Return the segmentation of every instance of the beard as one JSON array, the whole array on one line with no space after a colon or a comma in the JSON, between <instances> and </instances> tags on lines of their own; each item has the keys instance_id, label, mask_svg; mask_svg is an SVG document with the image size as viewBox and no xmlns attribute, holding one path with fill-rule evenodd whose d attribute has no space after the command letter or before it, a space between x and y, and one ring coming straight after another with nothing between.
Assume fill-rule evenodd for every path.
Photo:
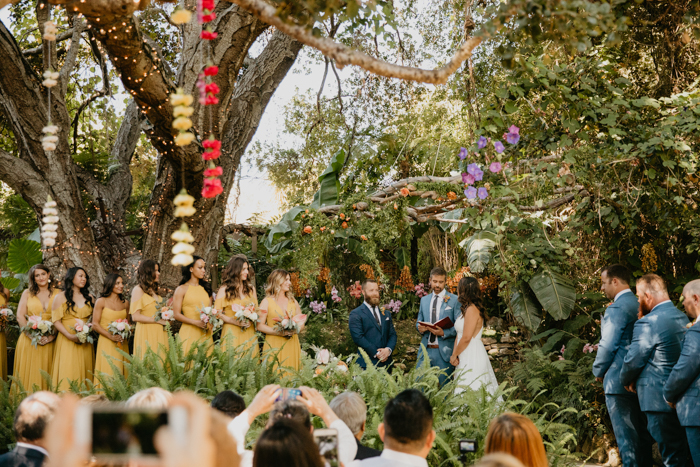
<instances>
[{"instance_id":1,"label":"beard","mask_svg":"<svg viewBox=\"0 0 700 467\"><path fill-rule=\"evenodd\" d=\"M639 308L638 317L641 318L646 315L650 313L653 308L648 304L644 301L640 301L639 304Z\"/></svg>"},{"instance_id":2,"label":"beard","mask_svg":"<svg viewBox=\"0 0 700 467\"><path fill-rule=\"evenodd\" d=\"M380 301L379 297L365 297L366 302L372 306L378 306L380 302Z\"/></svg>"}]
</instances>

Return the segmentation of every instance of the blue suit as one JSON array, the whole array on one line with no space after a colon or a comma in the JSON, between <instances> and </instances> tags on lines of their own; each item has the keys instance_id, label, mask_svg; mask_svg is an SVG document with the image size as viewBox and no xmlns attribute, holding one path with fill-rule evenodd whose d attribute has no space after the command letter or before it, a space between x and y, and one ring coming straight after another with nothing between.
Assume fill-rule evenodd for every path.
<instances>
[{"instance_id":1,"label":"blue suit","mask_svg":"<svg viewBox=\"0 0 700 467\"><path fill-rule=\"evenodd\" d=\"M621 382L625 386L635 383L642 411L646 413L648 430L659 445L660 452L665 466L688 466L691 461L685 431L680 424L676 412L664 401L663 390L666 382L680 356L688 318L669 301L658 305L648 314L635 323L632 342L624 362L620 375Z\"/></svg>"},{"instance_id":2,"label":"blue suit","mask_svg":"<svg viewBox=\"0 0 700 467\"><path fill-rule=\"evenodd\" d=\"M593 368L593 374L598 378L603 378L606 403L617 442L622 462L624 467L644 466L642 467L652 467L652 450L653 440L646 429L647 419L640 407L637 395L626 391L620 380L620 372L632 341L633 333L639 306L636 296L630 291L622 294L606 310L601 323L601 338Z\"/></svg>"},{"instance_id":3,"label":"blue suit","mask_svg":"<svg viewBox=\"0 0 700 467\"><path fill-rule=\"evenodd\" d=\"M351 312L349 318L349 329L354 342L368 354L372 364L379 367L390 366L393 361L392 355L384 362L380 362L375 356L380 348L390 348L393 354L397 341L397 337L390 311L380 311L380 315L382 319L382 323L381 328L377 323L376 319L369 307L363 303L362 305ZM357 362L364 369L366 369L366 363L361 353Z\"/></svg>"},{"instance_id":4,"label":"blue suit","mask_svg":"<svg viewBox=\"0 0 700 467\"><path fill-rule=\"evenodd\" d=\"M700 467L700 323L695 323L686 333L680 358L674 367L664 386L664 398L668 401L676 404L676 410L680 423L685 429L690 450L694 465Z\"/></svg>"},{"instance_id":5,"label":"blue suit","mask_svg":"<svg viewBox=\"0 0 700 467\"><path fill-rule=\"evenodd\" d=\"M421 344L426 348L431 366L436 366L444 370L444 374L441 374L439 379L441 387L450 376L454 370L454 366L450 365L450 360L454 347L457 333L454 327L448 329L444 329L444 335L437 338L439 349L428 348L429 340L431 333L427 330L422 337ZM442 305L437 312L437 321L449 316L454 324L461 313L461 309L456 295L446 292L444 298ZM433 298L435 294L431 293L421 299L418 317L416 324L416 329L419 327L418 322L432 322L431 317L431 306ZM424 356L421 350L416 366L421 366Z\"/></svg>"}]
</instances>

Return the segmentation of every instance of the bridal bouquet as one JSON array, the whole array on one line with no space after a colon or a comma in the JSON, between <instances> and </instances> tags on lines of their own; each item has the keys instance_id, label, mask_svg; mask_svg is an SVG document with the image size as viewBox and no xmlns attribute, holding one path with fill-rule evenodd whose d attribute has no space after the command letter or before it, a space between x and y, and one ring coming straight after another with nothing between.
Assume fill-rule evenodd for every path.
<instances>
[{"instance_id":1,"label":"bridal bouquet","mask_svg":"<svg viewBox=\"0 0 700 467\"><path fill-rule=\"evenodd\" d=\"M112 322L108 326L108 330L111 334L120 336L124 341L128 340L131 335L132 331L132 327L127 319L118 319Z\"/></svg>"},{"instance_id":2,"label":"bridal bouquet","mask_svg":"<svg viewBox=\"0 0 700 467\"><path fill-rule=\"evenodd\" d=\"M216 332L221 328L223 324L223 320L219 318L221 311L213 307L209 306L207 307L199 308L200 316L200 320L202 321L211 327L212 332Z\"/></svg>"},{"instance_id":3,"label":"bridal bouquet","mask_svg":"<svg viewBox=\"0 0 700 467\"><path fill-rule=\"evenodd\" d=\"M167 321L172 321L174 318L174 312L171 307L169 299L164 299L156 303L156 312L154 315L154 319L156 323L162 320Z\"/></svg>"},{"instance_id":4,"label":"bridal bouquet","mask_svg":"<svg viewBox=\"0 0 700 467\"><path fill-rule=\"evenodd\" d=\"M92 324L89 322L85 322L79 319L76 319L75 325L72 329L76 332L76 336L78 337L80 344L88 343L92 344L94 341L92 334Z\"/></svg>"},{"instance_id":5,"label":"bridal bouquet","mask_svg":"<svg viewBox=\"0 0 700 467\"><path fill-rule=\"evenodd\" d=\"M10 326L13 321L16 321L16 318L11 308L5 307L0 309L0 332L5 331Z\"/></svg>"},{"instance_id":6,"label":"bridal bouquet","mask_svg":"<svg viewBox=\"0 0 700 467\"><path fill-rule=\"evenodd\" d=\"M259 317L254 304L252 303L244 307L242 305L236 304L232 305L232 309L234 312L234 318L242 322L249 322L253 326L255 326Z\"/></svg>"},{"instance_id":7,"label":"bridal bouquet","mask_svg":"<svg viewBox=\"0 0 700 467\"><path fill-rule=\"evenodd\" d=\"M34 315L32 316L28 316L28 320L27 325L21 328L20 331L29 337L33 346L37 347L40 340L45 336L53 335L54 330L53 323L47 320L42 320L40 315Z\"/></svg>"},{"instance_id":8,"label":"bridal bouquet","mask_svg":"<svg viewBox=\"0 0 700 467\"><path fill-rule=\"evenodd\" d=\"M305 322L308 315L298 314L291 317L286 311L284 318L273 318L273 321L275 321L274 329L281 333L288 331L292 331L296 333L300 333L301 327Z\"/></svg>"}]
</instances>

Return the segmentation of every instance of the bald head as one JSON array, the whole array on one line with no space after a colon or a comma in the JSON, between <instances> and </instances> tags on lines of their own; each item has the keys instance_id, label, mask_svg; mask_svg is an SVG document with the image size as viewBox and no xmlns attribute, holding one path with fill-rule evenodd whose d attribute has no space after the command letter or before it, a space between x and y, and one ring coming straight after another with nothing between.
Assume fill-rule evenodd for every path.
<instances>
[{"instance_id":1,"label":"bald head","mask_svg":"<svg viewBox=\"0 0 700 467\"><path fill-rule=\"evenodd\" d=\"M683 305L687 313L693 320L697 319L700 314L700 279L696 279L686 284L683 290Z\"/></svg>"},{"instance_id":2,"label":"bald head","mask_svg":"<svg viewBox=\"0 0 700 467\"><path fill-rule=\"evenodd\" d=\"M43 440L46 428L51 420L60 401L60 399L56 394L45 391L40 391L28 397L21 402L15 414L13 427L17 441L33 444L41 444Z\"/></svg>"}]
</instances>

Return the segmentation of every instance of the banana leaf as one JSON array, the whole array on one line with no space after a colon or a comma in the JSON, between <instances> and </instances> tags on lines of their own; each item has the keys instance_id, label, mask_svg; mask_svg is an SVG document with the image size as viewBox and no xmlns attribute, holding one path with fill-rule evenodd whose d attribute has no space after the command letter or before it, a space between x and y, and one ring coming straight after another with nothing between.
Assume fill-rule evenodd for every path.
<instances>
[{"instance_id":1,"label":"banana leaf","mask_svg":"<svg viewBox=\"0 0 700 467\"><path fill-rule=\"evenodd\" d=\"M575 305L576 294L574 284L567 278L550 270L546 269L530 279L529 284L543 308L556 320L562 320L568 318Z\"/></svg>"},{"instance_id":2,"label":"banana leaf","mask_svg":"<svg viewBox=\"0 0 700 467\"><path fill-rule=\"evenodd\" d=\"M478 232L460 242L460 246L463 248L467 255L467 261L472 272L480 273L484 271L491 258L491 251L496 245L497 240L496 233L490 229L485 229Z\"/></svg>"},{"instance_id":3,"label":"banana leaf","mask_svg":"<svg viewBox=\"0 0 700 467\"><path fill-rule=\"evenodd\" d=\"M526 289L527 285L523 284L520 289L511 296L510 305L516 320L522 325L530 331L534 333L539 327L542 321L542 311L539 305L530 297L530 293Z\"/></svg>"}]
</instances>

